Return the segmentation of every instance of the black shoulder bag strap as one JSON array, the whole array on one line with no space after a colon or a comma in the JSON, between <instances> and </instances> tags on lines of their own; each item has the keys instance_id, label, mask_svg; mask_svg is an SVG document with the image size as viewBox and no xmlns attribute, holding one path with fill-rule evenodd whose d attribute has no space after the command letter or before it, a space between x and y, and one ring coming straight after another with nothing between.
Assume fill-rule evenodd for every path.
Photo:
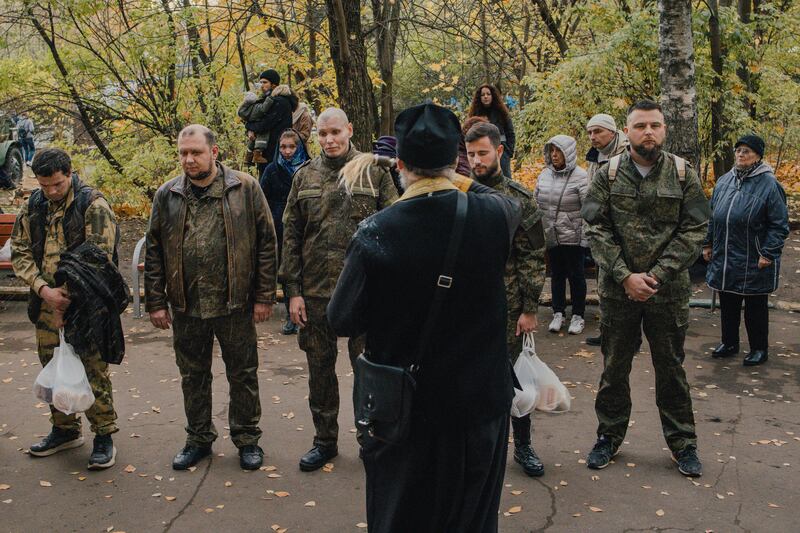
<instances>
[{"instance_id":1,"label":"black shoulder bag strap","mask_svg":"<svg viewBox=\"0 0 800 533\"><path fill-rule=\"evenodd\" d=\"M438 277L433 299L426 321L423 327L417 352L417 362L410 367L412 373L418 372L424 357L439 314L443 305L447 290L451 288L454 281L453 277L455 264L462 240L466 218L468 203L467 194L458 190L457 195L457 200L455 216L452 229L441 272Z\"/></svg>"}]
</instances>

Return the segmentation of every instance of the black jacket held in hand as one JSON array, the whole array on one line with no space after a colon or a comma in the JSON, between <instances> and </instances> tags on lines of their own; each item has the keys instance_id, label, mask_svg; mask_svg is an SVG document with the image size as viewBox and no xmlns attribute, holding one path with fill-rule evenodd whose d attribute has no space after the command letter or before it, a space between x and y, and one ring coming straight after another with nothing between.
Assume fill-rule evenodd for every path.
<instances>
[{"instance_id":1,"label":"black jacket held in hand","mask_svg":"<svg viewBox=\"0 0 800 533\"><path fill-rule=\"evenodd\" d=\"M56 286L67 285L71 302L65 315L65 337L79 355L88 354L98 350L103 361L112 364L120 364L124 356L125 346L120 316L129 303L129 288L115 265L108 259L108 255L92 243L85 242L76 248L62 254L55 275Z\"/></svg>"}]
</instances>

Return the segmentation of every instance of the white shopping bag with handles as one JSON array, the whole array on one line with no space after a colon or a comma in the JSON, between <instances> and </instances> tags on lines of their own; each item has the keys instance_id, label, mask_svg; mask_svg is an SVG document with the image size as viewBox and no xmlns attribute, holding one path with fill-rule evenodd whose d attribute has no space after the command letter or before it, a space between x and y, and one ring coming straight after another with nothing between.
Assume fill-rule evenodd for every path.
<instances>
[{"instance_id":1,"label":"white shopping bag with handles","mask_svg":"<svg viewBox=\"0 0 800 533\"><path fill-rule=\"evenodd\" d=\"M89 383L85 369L82 362L70 344L65 341L63 329L59 331L60 344L55 350L53 358L41 371L34 384L34 392L38 398L52 404L60 411L68 415L88 410L95 403L95 398Z\"/></svg>"},{"instance_id":2,"label":"white shopping bag with handles","mask_svg":"<svg viewBox=\"0 0 800 533\"><path fill-rule=\"evenodd\" d=\"M511 412L511 416L518 418L526 415L532 412L536 406L538 397L538 392L535 379L535 366L533 360L536 356L535 349L535 345L532 333L527 333L523 339L523 349L514 365L513 370L522 389L515 388L515 395L512 403Z\"/></svg>"}]
</instances>

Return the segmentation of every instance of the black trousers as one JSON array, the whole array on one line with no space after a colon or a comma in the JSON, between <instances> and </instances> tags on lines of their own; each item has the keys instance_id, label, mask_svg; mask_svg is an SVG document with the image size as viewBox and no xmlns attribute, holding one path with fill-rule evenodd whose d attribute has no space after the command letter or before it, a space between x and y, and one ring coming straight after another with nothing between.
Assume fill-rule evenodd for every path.
<instances>
[{"instance_id":1,"label":"black trousers","mask_svg":"<svg viewBox=\"0 0 800 533\"><path fill-rule=\"evenodd\" d=\"M508 443L508 415L504 413L495 419L467 427L451 427L414 420L408 440L402 445L394 446L372 441L366 442L362 449L366 478L367 519L370 533L495 533L498 529L498 511L504 478Z\"/></svg>"},{"instance_id":2,"label":"black trousers","mask_svg":"<svg viewBox=\"0 0 800 533\"><path fill-rule=\"evenodd\" d=\"M566 285L569 280L570 292L572 299L572 314L584 317L587 288L584 270L584 247L572 245L560 245L547 249L551 272L552 306L554 313L559 312L564 313L566 308Z\"/></svg>"},{"instance_id":3,"label":"black trousers","mask_svg":"<svg viewBox=\"0 0 800 533\"><path fill-rule=\"evenodd\" d=\"M768 330L769 326L768 305L768 295L744 295L719 291L722 338L721 342L727 345L739 345L739 333L742 303L744 302L744 316L745 326L751 351L756 350L768 350Z\"/></svg>"}]
</instances>

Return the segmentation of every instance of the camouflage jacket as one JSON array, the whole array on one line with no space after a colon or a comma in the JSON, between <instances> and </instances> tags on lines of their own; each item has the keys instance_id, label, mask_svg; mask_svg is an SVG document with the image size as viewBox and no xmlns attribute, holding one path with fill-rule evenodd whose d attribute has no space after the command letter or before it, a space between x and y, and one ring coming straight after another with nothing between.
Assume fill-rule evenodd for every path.
<instances>
[{"instance_id":1,"label":"camouflage jacket","mask_svg":"<svg viewBox=\"0 0 800 533\"><path fill-rule=\"evenodd\" d=\"M279 276L288 297L303 296L330 298L343 267L346 249L361 220L390 205L397 199L397 192L389 172L377 166L371 168L374 188L356 186L351 197L340 187L338 174L341 168L359 153L352 145L347 155L334 159L328 158L323 154L311 160L298 169L294 176L283 219L284 225L283 253Z\"/></svg>"},{"instance_id":2,"label":"camouflage jacket","mask_svg":"<svg viewBox=\"0 0 800 533\"><path fill-rule=\"evenodd\" d=\"M48 221L41 267L37 266L32 248L30 223L28 213L28 201L23 204L18 214L11 236L12 264L15 274L32 289L37 295L42 287L54 283L54 276L61 253L67 250L68 246L62 222L67 209L74 200L74 192L71 187L65 200L57 203L49 202L48 209ZM100 196L89 205L84 214L86 241L93 243L108 254L110 260L115 251L117 226L115 216L106 199Z\"/></svg>"},{"instance_id":3,"label":"camouflage jacket","mask_svg":"<svg viewBox=\"0 0 800 533\"><path fill-rule=\"evenodd\" d=\"M522 207L522 219L513 240L511 252L506 265L505 281L507 301L509 312L532 313L537 311L540 296L545 280L545 262L544 257L545 243L541 212L538 207L532 192L520 184L499 174L493 177L485 179L480 184L493 188L501 193L521 201ZM517 321L518 317L509 315L509 320Z\"/></svg>"},{"instance_id":4,"label":"camouflage jacket","mask_svg":"<svg viewBox=\"0 0 800 533\"><path fill-rule=\"evenodd\" d=\"M593 255L600 268L599 281L599 294L602 298L627 299L622 283L631 273L651 273L661 282L658 291L649 301L673 301L687 299L690 293L689 267L699 255L709 216L708 202L694 169L687 163L685 179L680 180L672 154L663 152L646 177L641 176L628 153L622 154L616 177L609 180L609 165L604 165L594 177L581 212L589 226L587 231Z\"/></svg>"}]
</instances>

